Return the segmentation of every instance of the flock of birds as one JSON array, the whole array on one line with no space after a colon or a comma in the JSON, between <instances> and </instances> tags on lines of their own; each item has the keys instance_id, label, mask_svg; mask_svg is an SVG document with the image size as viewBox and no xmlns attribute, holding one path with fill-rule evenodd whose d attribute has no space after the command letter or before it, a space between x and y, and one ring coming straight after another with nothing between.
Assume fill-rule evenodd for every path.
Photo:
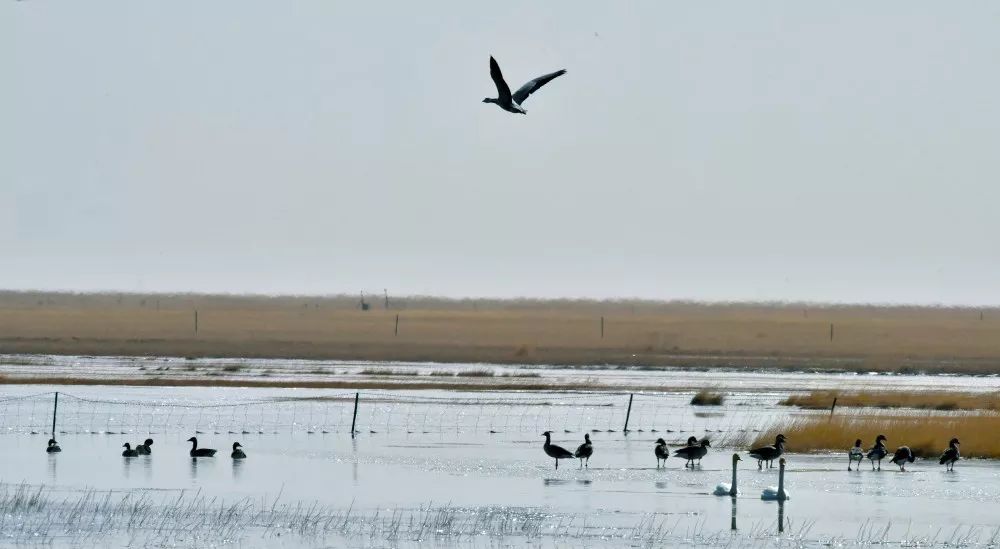
<instances>
[{"instance_id":1,"label":"flock of birds","mask_svg":"<svg viewBox=\"0 0 1000 549\"><path fill-rule=\"evenodd\" d=\"M773 445L769 445L749 450L749 455L758 461L758 469L771 468L775 459L779 461L779 486L765 488L761 495L761 499L785 501L790 498L784 487L785 460L782 456L787 438L782 434L778 434ZM593 455L594 449L589 433L584 435L584 441L574 453L551 443L551 430L541 434L546 438L543 447L545 454L555 459L555 468L558 469L560 459L580 459L580 468L589 467L589 458ZM848 452L849 462L848 470L852 472L854 461L858 461L858 471L863 458L869 459L872 465L872 470L881 470L881 461L890 455L886 446L888 439L885 435L881 434L876 437L875 444L866 453L862 446L862 442L859 438ZM673 451L673 456L685 459L685 468L699 466L702 458L707 454L711 444L707 438L700 440L691 435L684 446ZM713 494L720 496L737 496L737 463L742 460L738 453L732 455L732 483L718 483ZM953 437L939 460L939 464L946 466L946 470L953 470L954 464L960 459L959 440ZM905 472L905 464L914 462L916 456L908 446L900 446L892 455L891 462ZM654 452L657 467L666 466L666 461L670 456L670 451L665 441L661 437L655 442Z\"/></svg>"},{"instance_id":2,"label":"flock of birds","mask_svg":"<svg viewBox=\"0 0 1000 549\"><path fill-rule=\"evenodd\" d=\"M143 455L152 455L151 448L153 443L153 439L147 438L143 443L139 444L132 448L131 444L127 442L123 444L124 450L121 455L126 458L137 457ZM192 447L188 454L193 458L202 457L214 457L217 452L216 449L198 447L198 441L196 437L191 437L186 441L192 443ZM242 449L242 445L238 442L234 442L232 446L231 459L245 459L247 456ZM60 447L55 439L49 439L48 444L46 449L47 453L57 453L62 451Z\"/></svg>"}]
</instances>

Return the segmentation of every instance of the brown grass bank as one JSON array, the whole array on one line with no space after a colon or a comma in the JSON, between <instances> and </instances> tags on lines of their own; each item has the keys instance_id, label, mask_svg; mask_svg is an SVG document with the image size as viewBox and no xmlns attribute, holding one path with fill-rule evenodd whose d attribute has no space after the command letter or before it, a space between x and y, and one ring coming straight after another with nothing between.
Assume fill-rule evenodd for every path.
<instances>
[{"instance_id":1,"label":"brown grass bank","mask_svg":"<svg viewBox=\"0 0 1000 549\"><path fill-rule=\"evenodd\" d=\"M885 408L904 408L946 410L1000 410L1000 393L963 393L936 391L916 392L892 392L888 391L870 392L852 392L815 391L802 395L791 395L778 404L800 407L806 409L829 409L836 397L838 406Z\"/></svg>"},{"instance_id":2,"label":"brown grass bank","mask_svg":"<svg viewBox=\"0 0 1000 549\"><path fill-rule=\"evenodd\" d=\"M26 292L0 292L0 353L279 358L514 363L570 365L636 364L657 366L814 369L854 371L1000 373L1000 310L947 308L741 304L703 304L679 302L536 300L453 300L416 297L391 299L388 310L379 300L371 311L359 311L355 296L237 296L142 294L73 294ZM193 323L198 311L198 330Z\"/></svg>"},{"instance_id":3,"label":"brown grass bank","mask_svg":"<svg viewBox=\"0 0 1000 549\"><path fill-rule=\"evenodd\" d=\"M810 452L843 451L844 455L859 437L866 448L873 446L876 435L885 434L888 439L887 446L892 450L899 446L908 445L918 457L935 458L947 448L948 442L952 437L960 438L962 457L991 458L1000 458L1000 438L995 435L1000 432L1000 414L982 413L981 414L946 416L922 416L862 417L840 416L830 418L819 416L797 419L787 424L775 427L757 437L753 444L771 444L779 431L788 437L787 450L794 452Z\"/></svg>"}]
</instances>

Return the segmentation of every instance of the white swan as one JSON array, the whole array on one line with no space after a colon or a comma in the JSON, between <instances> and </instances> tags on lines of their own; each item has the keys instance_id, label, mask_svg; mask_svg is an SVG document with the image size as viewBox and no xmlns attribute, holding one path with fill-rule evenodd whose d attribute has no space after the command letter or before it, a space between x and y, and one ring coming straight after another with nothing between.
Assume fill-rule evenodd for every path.
<instances>
[{"instance_id":1,"label":"white swan","mask_svg":"<svg viewBox=\"0 0 1000 549\"><path fill-rule=\"evenodd\" d=\"M783 501L791 499L787 491L785 491L784 486L785 459L781 458L779 461L779 483L777 488L771 486L766 488L762 491L761 498L763 500L778 501Z\"/></svg>"},{"instance_id":2,"label":"white swan","mask_svg":"<svg viewBox=\"0 0 1000 549\"><path fill-rule=\"evenodd\" d=\"M742 460L741 459L738 454L733 454L732 463L732 483L719 483L714 490L713 495L720 496L729 496L734 497L738 496L739 492L737 488L737 462Z\"/></svg>"}]
</instances>

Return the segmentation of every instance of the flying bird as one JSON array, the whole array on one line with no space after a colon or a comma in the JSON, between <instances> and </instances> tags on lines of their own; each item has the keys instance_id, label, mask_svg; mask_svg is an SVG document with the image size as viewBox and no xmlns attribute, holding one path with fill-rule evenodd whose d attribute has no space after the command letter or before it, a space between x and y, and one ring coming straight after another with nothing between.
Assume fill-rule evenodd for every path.
<instances>
[{"instance_id":1,"label":"flying bird","mask_svg":"<svg viewBox=\"0 0 1000 549\"><path fill-rule=\"evenodd\" d=\"M552 80L566 73L564 69L538 77L528 82L512 94L508 85L505 81L496 60L490 56L490 74L496 86L498 94L498 98L484 98L483 103L494 103L509 112L514 113L526 114L526 110L522 106L523 102L533 93Z\"/></svg>"}]
</instances>

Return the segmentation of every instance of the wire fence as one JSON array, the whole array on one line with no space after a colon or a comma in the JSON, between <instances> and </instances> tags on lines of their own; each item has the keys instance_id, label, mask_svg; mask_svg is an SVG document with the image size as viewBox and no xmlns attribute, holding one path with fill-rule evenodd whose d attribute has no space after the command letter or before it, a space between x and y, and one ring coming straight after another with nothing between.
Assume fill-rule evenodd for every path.
<instances>
[{"instance_id":1,"label":"wire fence","mask_svg":"<svg viewBox=\"0 0 1000 549\"><path fill-rule=\"evenodd\" d=\"M717 445L763 430L778 417L788 414L775 408L772 398L744 395L723 407L696 407L689 404L690 396L682 393L637 394L617 393L523 393L481 394L459 393L441 396L374 391L368 392L333 392L319 397L270 399L220 403L189 403L85 398L66 393L48 393L0 398L0 432L10 434L52 434L54 425L56 434L153 434L182 433L277 434L283 433L338 434L449 434L485 433L489 434L615 432L625 431L710 436Z\"/></svg>"}]
</instances>

